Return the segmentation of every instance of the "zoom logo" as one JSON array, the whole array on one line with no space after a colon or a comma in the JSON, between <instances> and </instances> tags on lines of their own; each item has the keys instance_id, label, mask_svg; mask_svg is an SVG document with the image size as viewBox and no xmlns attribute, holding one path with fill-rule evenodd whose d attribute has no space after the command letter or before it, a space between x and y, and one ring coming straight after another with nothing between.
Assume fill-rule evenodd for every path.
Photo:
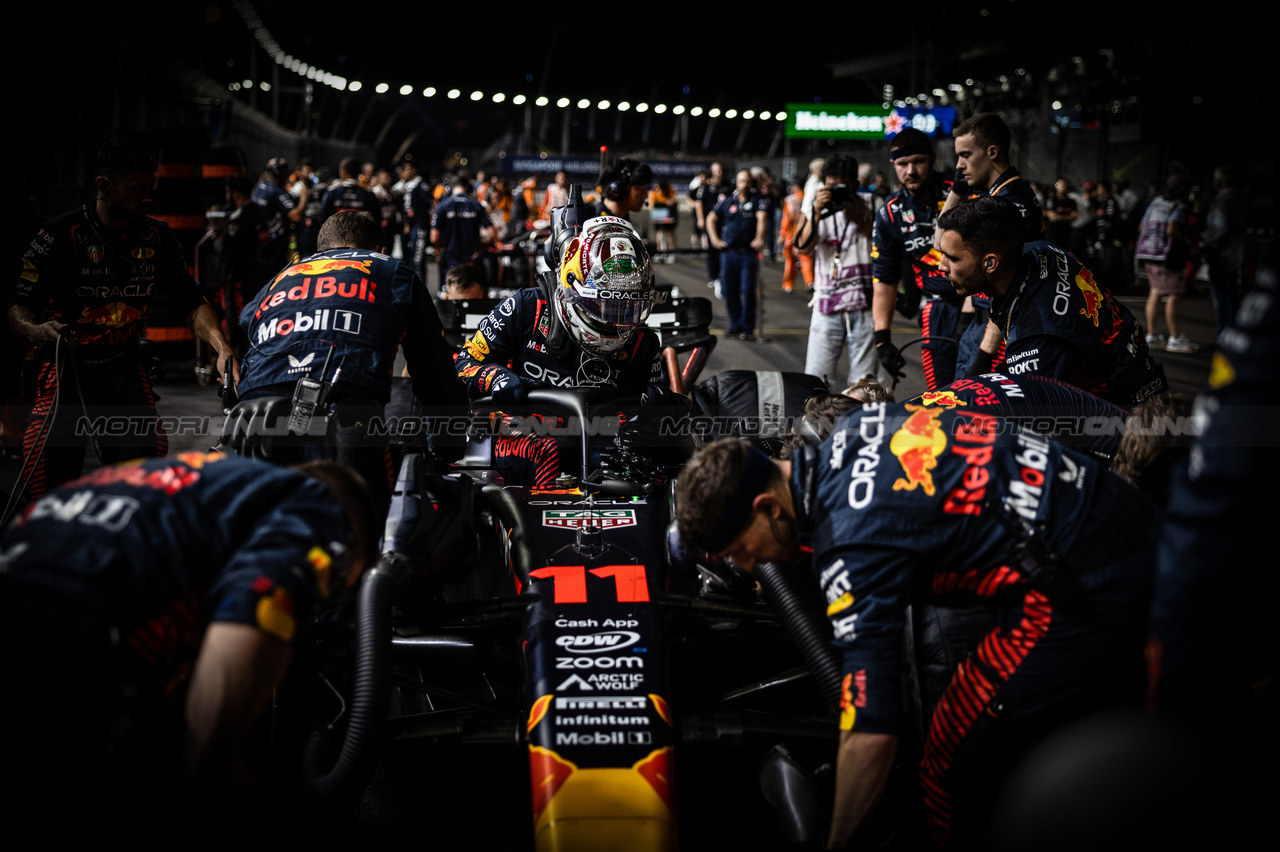
<instances>
[{"instance_id":1,"label":"zoom logo","mask_svg":"<svg viewBox=\"0 0 1280 852\"><path fill-rule=\"evenodd\" d=\"M602 653L636 645L642 640L638 633L630 631L609 631L585 635L564 635L557 637L555 644L571 653L584 654Z\"/></svg>"},{"instance_id":2,"label":"zoom logo","mask_svg":"<svg viewBox=\"0 0 1280 852\"><path fill-rule=\"evenodd\" d=\"M644 661L642 657L634 656L632 657L582 657L556 658L556 670L593 669L644 669Z\"/></svg>"}]
</instances>

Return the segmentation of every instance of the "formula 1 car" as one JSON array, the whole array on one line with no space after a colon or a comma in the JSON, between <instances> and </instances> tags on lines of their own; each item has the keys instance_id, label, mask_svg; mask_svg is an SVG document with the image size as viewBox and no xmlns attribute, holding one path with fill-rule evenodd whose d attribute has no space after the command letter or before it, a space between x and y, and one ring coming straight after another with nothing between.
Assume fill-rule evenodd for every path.
<instances>
[{"instance_id":1,"label":"formula 1 car","mask_svg":"<svg viewBox=\"0 0 1280 852\"><path fill-rule=\"evenodd\" d=\"M320 741L336 734L343 747L334 769L312 769L317 796L339 804L352 802L379 760L398 783L453 765L448 774L459 779L458 762L527 776L529 786L487 783L489 790L506 789L506 799L480 820L489 832L505 820L508 834L480 845L551 850L698 848L727 841L726 816L750 847L764 837L799 840L822 820L805 811L830 796L796 795L813 778L770 750L785 739L792 750L832 753L839 675L814 581L773 565L756 572L764 592L730 565L683 551L673 533L674 477L693 444L678 428L688 408L644 405L640 398L598 388L532 390L526 407L564 426L578 444L581 473L562 476L552 491L502 484L481 434L448 477L427 472L416 455L406 458L393 500L382 562L365 577L358 609L359 650L351 702L335 697ZM783 827L759 816L767 795L778 804ZM483 433L495 404L475 402L477 433Z\"/></svg>"}]
</instances>

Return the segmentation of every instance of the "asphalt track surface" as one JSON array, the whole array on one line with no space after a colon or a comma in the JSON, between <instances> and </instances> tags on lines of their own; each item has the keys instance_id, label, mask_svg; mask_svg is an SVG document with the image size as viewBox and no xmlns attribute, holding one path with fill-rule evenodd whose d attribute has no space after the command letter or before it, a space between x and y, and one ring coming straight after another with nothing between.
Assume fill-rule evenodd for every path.
<instances>
[{"instance_id":1,"label":"asphalt track surface","mask_svg":"<svg viewBox=\"0 0 1280 852\"><path fill-rule=\"evenodd\" d=\"M314 825L321 846L372 841L379 849L527 849L532 844L528 827L528 766L522 750L507 746L453 751L403 748L383 762L359 806L348 816L327 815ZM654 266L660 281L674 285L681 295L713 298L713 329L720 338L702 378L727 369L803 371L810 313L807 295L801 287L790 293L781 292L782 264L763 257L760 272L762 307L757 338L746 341L723 335L726 324L723 302L716 300L707 282L704 254L685 248L673 263ZM744 801L731 799L717 780L733 776L753 788L758 756L724 750L700 754L686 748L678 792L684 848L772 848L776 843L770 810L758 793ZM198 385L190 356L167 360L167 380L158 386L160 415L180 419L183 427L171 435L171 453L206 450L215 442L222 418L220 401L213 386ZM1174 390L1194 394L1207 383L1211 349L1192 354L1157 353ZM1205 343L1214 337L1212 304L1206 294L1185 297L1181 317L1184 334ZM906 375L895 390L900 401L925 390L918 345L905 349ZM895 315L894 341L900 346L919 335L918 326ZM0 462L0 483L7 495L17 474L18 462L7 458ZM1141 318L1145 293L1121 295L1119 299ZM85 470L98 466L91 457Z\"/></svg>"}]
</instances>

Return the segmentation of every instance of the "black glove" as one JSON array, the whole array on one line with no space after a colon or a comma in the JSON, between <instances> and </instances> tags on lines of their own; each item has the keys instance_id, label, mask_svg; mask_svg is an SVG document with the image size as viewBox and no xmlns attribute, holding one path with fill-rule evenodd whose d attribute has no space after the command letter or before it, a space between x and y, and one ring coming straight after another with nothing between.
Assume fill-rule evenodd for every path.
<instances>
[{"instance_id":1,"label":"black glove","mask_svg":"<svg viewBox=\"0 0 1280 852\"><path fill-rule=\"evenodd\" d=\"M966 371L965 376L970 377L981 375L990 372L995 355L979 349L978 353L973 361Z\"/></svg>"},{"instance_id":2,"label":"black glove","mask_svg":"<svg viewBox=\"0 0 1280 852\"><path fill-rule=\"evenodd\" d=\"M527 387L519 375L508 369L496 366L485 367L477 377L481 391L488 391L494 401L500 403L521 403L527 399Z\"/></svg>"},{"instance_id":3,"label":"black glove","mask_svg":"<svg viewBox=\"0 0 1280 852\"><path fill-rule=\"evenodd\" d=\"M902 379L906 375L903 371L906 362L899 350L891 341L891 330L883 329L874 332L874 340L876 347L876 353L883 368L892 376L897 379Z\"/></svg>"},{"instance_id":4,"label":"black glove","mask_svg":"<svg viewBox=\"0 0 1280 852\"><path fill-rule=\"evenodd\" d=\"M967 199L970 194L970 188L963 171L957 167L953 180L952 190L963 199Z\"/></svg>"}]
</instances>

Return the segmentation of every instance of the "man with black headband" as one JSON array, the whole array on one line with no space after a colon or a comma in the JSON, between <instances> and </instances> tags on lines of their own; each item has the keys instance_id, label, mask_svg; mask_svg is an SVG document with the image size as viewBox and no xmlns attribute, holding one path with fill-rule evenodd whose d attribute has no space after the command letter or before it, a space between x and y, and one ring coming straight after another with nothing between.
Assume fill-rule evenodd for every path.
<instances>
[{"instance_id":1,"label":"man with black headband","mask_svg":"<svg viewBox=\"0 0 1280 852\"><path fill-rule=\"evenodd\" d=\"M928 723L919 773L929 833L940 847L966 847L978 841L991 798L1018 757L1057 724L1091 710L1140 695L1144 614L1154 553L1152 508L1145 499L1091 458L972 410L872 402L842 417L814 457L800 450L790 460L773 461L740 439L718 440L697 452L677 481L677 521L681 536L693 546L720 553L748 572L764 561L791 562L812 549L812 570L826 597L836 645L844 654L835 804L830 835L831 848L841 848L869 822L887 785L900 736L912 729L905 718L902 661L906 608L913 603L944 603L973 609L986 632L973 654L957 664L935 705L921 708Z\"/></svg>"},{"instance_id":2,"label":"man with black headband","mask_svg":"<svg viewBox=\"0 0 1280 852\"><path fill-rule=\"evenodd\" d=\"M934 222L951 191L952 181L934 170L936 157L931 139L921 131L910 127L895 135L888 154L901 186L876 213L872 251L874 296L873 305L876 351L886 370L899 376L903 360L890 338L897 288L903 274L904 260L909 262L916 286L926 299L920 317L923 340L921 354L927 388L931 390L949 383L955 376L958 328L963 300L937 268L941 256L933 247ZM935 340L936 336L952 340Z\"/></svg>"}]
</instances>

